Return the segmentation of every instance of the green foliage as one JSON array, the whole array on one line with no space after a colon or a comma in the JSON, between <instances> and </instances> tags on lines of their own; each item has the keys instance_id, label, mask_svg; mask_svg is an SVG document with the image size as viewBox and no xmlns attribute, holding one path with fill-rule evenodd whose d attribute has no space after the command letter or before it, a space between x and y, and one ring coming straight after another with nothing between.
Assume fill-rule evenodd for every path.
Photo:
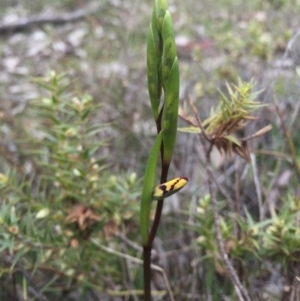
<instances>
[{"instance_id":1,"label":"green foliage","mask_svg":"<svg viewBox=\"0 0 300 301\"><path fill-rule=\"evenodd\" d=\"M170 164L176 140L179 99L179 68L172 21L171 16L168 10L167 2L156 0L154 8L152 18L148 33L147 60L148 87L152 110L157 126L158 131L163 128L163 162L166 166ZM161 105L161 100L162 90L164 90L164 99Z\"/></svg>"},{"instance_id":2,"label":"green foliage","mask_svg":"<svg viewBox=\"0 0 300 301\"><path fill-rule=\"evenodd\" d=\"M161 173L164 177L166 182L169 167L172 157L176 139L178 114L179 96L179 68L173 29L173 25L166 1L156 0L153 11L152 18L148 33L147 60L148 88L154 118L157 126L158 134L152 149L150 153L145 173L141 203L140 223L143 245L147 244L149 236L148 233L149 229L149 217L153 190L155 185L156 168L159 154L161 151L162 162ZM164 91L164 99L163 104L160 104L161 100L162 88Z\"/></svg>"},{"instance_id":3,"label":"green foliage","mask_svg":"<svg viewBox=\"0 0 300 301\"><path fill-rule=\"evenodd\" d=\"M206 129L207 133L209 133L214 129L219 126L228 122L238 122L242 119L248 119L249 113L260 108L264 106L259 102L255 100L260 92L251 92L254 86L253 81L249 82L242 82L239 78L237 86L233 85L234 90L227 83L229 98L227 97L220 91L221 97L220 103L216 109L211 111L210 117L203 121L203 125Z\"/></svg>"},{"instance_id":4,"label":"green foliage","mask_svg":"<svg viewBox=\"0 0 300 301\"><path fill-rule=\"evenodd\" d=\"M96 120L94 114L101 105L94 102L90 96L74 97L69 92L67 78L63 75L57 75L52 71L46 78L37 78L33 81L43 88L43 96L31 103L24 117L25 122L31 119L37 122L33 127L26 127L27 135L19 144L27 160L34 162L34 170L30 171L31 176L22 176L13 169L4 174L0 174L0 188L3 201L0 212L0 252L10 254L12 272L16 263L23 265L25 269L30 271L33 278L40 277L41 271L49 271L48 276L40 280L44 293L57 296L61 291L57 286L58 282L69 290L87 287L94 287L100 290L105 290L105 279L107 275L120 281L122 276L118 267L119 262L92 242L94 236L104 245L113 239L121 228L126 227L127 222L137 223L136 215L139 209L138 202L140 195L140 184L135 175L114 175L109 172L105 157L100 156L101 150L108 142L99 135L106 125ZM101 262L113 263L114 264L102 266ZM10 272L2 267L1 274ZM25 279L23 274L21 281Z\"/></svg>"},{"instance_id":5,"label":"green foliage","mask_svg":"<svg viewBox=\"0 0 300 301\"><path fill-rule=\"evenodd\" d=\"M277 211L274 210L272 216L260 222L254 220L252 215L245 209L244 216L236 215L232 213L225 214L227 205L226 202L219 202L219 210L223 213L223 217L220 221L223 236L226 243L227 251L231 258L237 260L245 267L247 267L247 275L254 273L248 263L257 259L262 264L269 261L280 263L286 270L294 262L299 259L299 232L298 221L300 214L299 201L294 197L288 194L283 201L283 206ZM221 274L224 272L224 267L219 259L221 256L218 249L216 236L213 224L213 210L211 204L209 195L200 199L196 216L197 220L194 226L188 226L198 234L195 243L202 248L205 253L201 260L208 261L212 268ZM239 227L239 236L236 235L236 227Z\"/></svg>"},{"instance_id":6,"label":"green foliage","mask_svg":"<svg viewBox=\"0 0 300 301\"><path fill-rule=\"evenodd\" d=\"M155 120L158 134L150 154L145 172L140 213L140 227L142 238L143 247L144 289L144 301L151 301L151 254L152 244L158 228L163 206L163 198L159 199L156 210L153 224L149 230L151 203L155 181L156 168L159 154L161 154L161 172L160 183L166 182L176 140L177 130L179 99L179 68L172 21L166 0L155 0L151 23L148 31L147 62L148 88L153 115ZM161 98L163 89L164 100L161 105Z\"/></svg>"},{"instance_id":7,"label":"green foliage","mask_svg":"<svg viewBox=\"0 0 300 301\"><path fill-rule=\"evenodd\" d=\"M249 40L249 45L251 52L253 55L261 58L266 60L270 59L271 55L273 52L274 44L272 40L272 37L270 33L265 31L263 27L265 25L261 22L255 21L250 21L247 29L249 34L250 42Z\"/></svg>"},{"instance_id":8,"label":"green foliage","mask_svg":"<svg viewBox=\"0 0 300 301\"><path fill-rule=\"evenodd\" d=\"M160 132L156 138L149 156L145 173L144 181L141 199L140 218L140 227L142 238L143 245L146 245L148 241L149 222L153 190L155 185L156 173L156 168L160 151L162 140L162 132Z\"/></svg>"},{"instance_id":9,"label":"green foliage","mask_svg":"<svg viewBox=\"0 0 300 301\"><path fill-rule=\"evenodd\" d=\"M182 132L193 133L199 134L203 131L207 139L221 152L231 155L232 153L236 153L245 160L249 162L251 161L249 148L248 147L247 141L256 137L260 136L271 129L270 125L259 130L250 137L238 138L236 134L239 130L243 129L249 121L258 119L255 117L250 115L251 112L265 106L255 100L257 96L260 92L252 92L253 86L254 86L253 82L242 82L239 78L237 86L232 85L233 89L227 83L229 98L227 97L220 91L221 97L222 97L218 106L215 110L211 109L210 116L201 123L197 116L197 121L193 121L192 117L188 117L186 112L183 112L181 116L184 120L192 125L192 127L178 129Z\"/></svg>"},{"instance_id":10,"label":"green foliage","mask_svg":"<svg viewBox=\"0 0 300 301\"><path fill-rule=\"evenodd\" d=\"M298 221L300 214L299 200L290 194L287 194L283 201L283 203L278 212L273 211L272 216L269 220L269 225L261 235L262 241L263 243L261 249L262 255L266 258L268 258L280 263L286 268L293 262L298 261L299 257L300 244L299 239L299 232Z\"/></svg>"},{"instance_id":11,"label":"green foliage","mask_svg":"<svg viewBox=\"0 0 300 301\"><path fill-rule=\"evenodd\" d=\"M241 120L246 119L251 119L250 113L266 105L262 104L256 100L258 95L262 91L252 92L254 85L254 81L246 82L242 82L241 79L238 79L238 85L231 85L227 84L228 97L222 92L220 91L221 98L219 104L215 109L211 107L210 117L209 117L203 121L202 125L205 129L206 133L209 134L219 128L229 123L235 125L231 127L231 131L236 130L236 127ZM179 128L178 130L182 132L195 133L199 133L202 131L197 127L191 127L187 128Z\"/></svg>"},{"instance_id":12,"label":"green foliage","mask_svg":"<svg viewBox=\"0 0 300 301\"><path fill-rule=\"evenodd\" d=\"M123 6L108 5L97 14L71 26L53 27L49 25L38 30L38 46L25 43L31 31L18 35L3 37L0 50L4 69L1 83L2 101L0 107L1 136L0 211L0 273L11 281L11 275L16 279L18 289L23 288L23 299L33 300L29 284L21 271L22 265L50 300L69 299L59 293L77 291L77 300L97 299L86 297L90 288L103 291L114 286L116 292L109 291L111 300L142 298L142 272L139 265L120 259L120 255L110 253L108 248L140 256L139 250L113 237L117 229L131 240L139 242L138 215L141 185L135 174L112 174L105 156L108 139L107 132L114 131L116 143L112 149L114 158L121 157L123 163L114 160L114 170L140 164L144 169L149 130L144 137L131 128L146 123L144 111L143 79L140 63L143 59L145 37L151 2L145 2L133 9L128 9L132 3L125 1ZM189 43L179 48L181 75L184 84L183 99L196 96L195 105L200 108L200 117L207 120L203 129L214 135L212 128L245 115L244 108L232 100L243 98L238 84L225 87L224 80L233 84L239 76L243 79L245 98L252 94L248 80L253 76L258 83L258 89L268 88L263 97L269 103L276 99L294 146L299 163L298 107L299 81L295 81L293 66L285 63L299 64L298 37L290 41L299 23L299 6L295 1L279 0L257 1L193 1L173 2L171 11L177 19L175 29ZM294 195L299 181L293 172L294 167L279 119L272 105L258 113L259 120L252 129L272 121L273 129L271 134L250 145L250 149L257 158L257 177L262 191L263 221L258 221L256 197L253 187L253 179L244 178L248 168L248 163L224 164L215 173L220 188L235 199L231 205L218 194L218 208L221 214L220 223L228 254L254 300L265 299L291 299L297 292L299 267L299 198ZM210 196L202 196L194 216L193 202L187 219L178 213L163 216L159 230L159 254L177 300L235 300L217 245ZM176 108L166 112L166 90L170 90L169 99L175 98L179 84L176 72L178 61L171 58L175 53L170 40L170 57L163 47L162 28L166 28L166 38L171 37L167 1L156 0L148 35L147 51L148 87L153 115L159 130L168 128ZM26 114L14 113L19 97L27 100L27 92L18 95L29 74L39 74L50 66L58 70L71 70L79 80L73 85L77 95L82 88L88 89L105 104L105 108L87 95L74 96L65 77L51 74L46 79L35 79L42 87L40 99L26 102ZM180 136L173 170L192 171L193 190L207 191L202 165L197 165L200 150L193 148ZM25 15L42 11L47 0L36 2L25 0L16 9L7 1L9 15ZM290 292L289 298L276 293L268 298L267 284L276 285L273 278L287 280L284 287ZM224 133L225 142L235 147L243 145L239 138L252 127L231 134ZM78 2L67 0L54 7L70 11L77 9ZM79 220L80 215L74 215L80 208L84 205L91 218L85 229L85 219ZM107 112L108 120L117 120L114 126L102 124L98 109ZM287 184L276 184L284 171L293 173ZM51 42L57 40L57 30L67 52ZM181 130L199 134L202 130L195 125ZM142 232L148 234L152 216L146 211L147 224ZM148 198L151 194L153 183L148 182L146 171L145 182ZM174 141L174 133L163 138L172 149ZM188 192L180 207L191 206ZM85 36L73 43L71 38L82 31ZM11 142L16 151L1 150ZM190 220L189 231L181 228L186 220ZM214 116L206 114L212 106ZM13 160L9 161L5 154L12 154ZM128 134L134 136L134 142L128 140ZM6 11L4 6L1 14L6 18ZM235 178L230 173L236 166ZM294 278L294 284L288 282L290 276ZM28 53L37 52L35 59ZM218 94L217 87L221 87L222 95Z\"/></svg>"}]
</instances>

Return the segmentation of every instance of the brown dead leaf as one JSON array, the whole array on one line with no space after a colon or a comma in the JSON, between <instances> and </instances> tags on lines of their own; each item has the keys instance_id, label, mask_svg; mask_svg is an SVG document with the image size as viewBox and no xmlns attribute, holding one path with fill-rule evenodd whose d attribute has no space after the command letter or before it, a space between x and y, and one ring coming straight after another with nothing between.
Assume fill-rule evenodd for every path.
<instances>
[{"instance_id":1,"label":"brown dead leaf","mask_svg":"<svg viewBox=\"0 0 300 301\"><path fill-rule=\"evenodd\" d=\"M249 150L247 141L242 141L240 146L233 144L233 152L240 156L242 158L247 162L250 163L251 161L250 151Z\"/></svg>"},{"instance_id":2,"label":"brown dead leaf","mask_svg":"<svg viewBox=\"0 0 300 301\"><path fill-rule=\"evenodd\" d=\"M216 258L214 258L214 262L215 268L218 274L223 275L223 276L227 275L227 271L225 267L223 265L221 260Z\"/></svg>"},{"instance_id":3,"label":"brown dead leaf","mask_svg":"<svg viewBox=\"0 0 300 301\"><path fill-rule=\"evenodd\" d=\"M235 249L237 244L235 240L231 239L227 241L225 246L226 252L227 254L231 253L231 251Z\"/></svg>"},{"instance_id":4,"label":"brown dead leaf","mask_svg":"<svg viewBox=\"0 0 300 301\"><path fill-rule=\"evenodd\" d=\"M220 137L224 136L229 135L232 133L234 133L239 130L244 128L245 127L247 123L242 119L237 119L233 120L229 120L220 124L214 128L212 132L206 133L208 134L212 137Z\"/></svg>"},{"instance_id":5,"label":"brown dead leaf","mask_svg":"<svg viewBox=\"0 0 300 301\"><path fill-rule=\"evenodd\" d=\"M70 160L75 161L79 161L79 157L78 154L69 154L68 157Z\"/></svg>"},{"instance_id":6,"label":"brown dead leaf","mask_svg":"<svg viewBox=\"0 0 300 301\"><path fill-rule=\"evenodd\" d=\"M89 208L84 205L78 205L71 208L73 209L68 210L69 214L68 215L65 219L65 222L69 224L70 223L75 223L79 225L80 230L84 230L95 222L101 220L101 217L97 215Z\"/></svg>"},{"instance_id":7,"label":"brown dead leaf","mask_svg":"<svg viewBox=\"0 0 300 301\"><path fill-rule=\"evenodd\" d=\"M113 221L109 221L111 222L106 223L104 227L104 230L105 236L108 240L109 238L118 234L118 228L117 224Z\"/></svg>"},{"instance_id":8,"label":"brown dead leaf","mask_svg":"<svg viewBox=\"0 0 300 301\"><path fill-rule=\"evenodd\" d=\"M247 125L247 121L251 121L259 119L258 117L246 115L236 119L231 119L216 126L212 131L207 134L213 144L221 153L223 152L227 155L232 156L232 152L238 155L246 161L250 163L251 161L250 153L247 141L258 137L262 135L271 130L272 126L269 125L261 129L254 134L248 137L238 138L234 137L236 143L227 137L233 134L242 129Z\"/></svg>"},{"instance_id":9,"label":"brown dead leaf","mask_svg":"<svg viewBox=\"0 0 300 301\"><path fill-rule=\"evenodd\" d=\"M70 243L71 247L76 249L77 247L78 249L79 244L78 240L74 238L72 239L71 239Z\"/></svg>"},{"instance_id":10,"label":"brown dead leaf","mask_svg":"<svg viewBox=\"0 0 300 301\"><path fill-rule=\"evenodd\" d=\"M251 162L250 152L249 150L247 141L243 141L239 140L240 144L241 145L236 144L224 137L217 137L212 140L212 141L214 145L219 151L220 153L224 153L230 157L231 157L233 152L238 155L246 161Z\"/></svg>"}]
</instances>

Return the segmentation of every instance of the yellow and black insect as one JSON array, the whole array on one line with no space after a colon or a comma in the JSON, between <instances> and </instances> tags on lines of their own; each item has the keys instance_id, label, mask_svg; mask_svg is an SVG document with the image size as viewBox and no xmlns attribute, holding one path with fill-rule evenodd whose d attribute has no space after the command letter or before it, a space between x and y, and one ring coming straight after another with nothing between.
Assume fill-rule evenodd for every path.
<instances>
[{"instance_id":1,"label":"yellow and black insect","mask_svg":"<svg viewBox=\"0 0 300 301\"><path fill-rule=\"evenodd\" d=\"M167 197L177 192L185 186L188 181L188 178L186 177L179 177L164 183L163 183L155 187L153 191L153 195L152 196L154 200L159 200Z\"/></svg>"}]
</instances>

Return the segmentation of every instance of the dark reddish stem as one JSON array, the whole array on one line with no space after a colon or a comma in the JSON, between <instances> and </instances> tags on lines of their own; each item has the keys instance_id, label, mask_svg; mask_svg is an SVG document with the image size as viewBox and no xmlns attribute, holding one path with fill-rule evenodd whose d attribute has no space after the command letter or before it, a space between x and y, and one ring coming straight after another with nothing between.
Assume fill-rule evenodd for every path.
<instances>
[{"instance_id":1,"label":"dark reddish stem","mask_svg":"<svg viewBox=\"0 0 300 301\"><path fill-rule=\"evenodd\" d=\"M151 252L152 246L143 246L143 265L144 285L144 301L151 301Z\"/></svg>"},{"instance_id":2,"label":"dark reddish stem","mask_svg":"<svg viewBox=\"0 0 300 301\"><path fill-rule=\"evenodd\" d=\"M157 201L156 211L155 214L154 221L151 228L147 244L143 248L143 260L144 282L144 301L151 301L151 253L153 245L153 242L155 238L161 218L163 206L163 199ZM163 155L164 157L163 148L163 143L161 146L161 157L162 165L160 183L163 183L167 181L167 177L170 163L163 163ZM157 132L159 133L161 130L161 121L163 108L162 108L157 121L156 120Z\"/></svg>"}]
</instances>

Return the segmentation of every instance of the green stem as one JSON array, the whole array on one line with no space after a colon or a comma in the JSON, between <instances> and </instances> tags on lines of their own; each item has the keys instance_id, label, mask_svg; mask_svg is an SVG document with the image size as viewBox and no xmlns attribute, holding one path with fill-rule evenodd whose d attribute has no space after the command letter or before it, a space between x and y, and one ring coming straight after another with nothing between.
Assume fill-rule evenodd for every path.
<instances>
[{"instance_id":1,"label":"green stem","mask_svg":"<svg viewBox=\"0 0 300 301\"><path fill-rule=\"evenodd\" d=\"M148 87L152 110L156 122L157 132L162 134L162 138L160 146L160 151L162 166L160 183L167 182L167 177L176 139L178 112L179 90L179 72L178 61L174 36L172 19L168 10L167 0L155 0L155 3L151 22L148 33L147 48L147 63ZM143 239L144 294L144 301L151 301L151 252L153 244L159 225L162 213L163 205L163 199L157 201L155 217L149 234L149 224L148 219L146 224L144 217L149 217L150 207L146 207L147 211L141 209L141 220ZM161 109L159 109L161 100L162 88L164 91L164 103ZM144 199L147 200L150 195L148 190L144 189ZM149 183L144 180L144 188L150 188Z\"/></svg>"}]
</instances>

